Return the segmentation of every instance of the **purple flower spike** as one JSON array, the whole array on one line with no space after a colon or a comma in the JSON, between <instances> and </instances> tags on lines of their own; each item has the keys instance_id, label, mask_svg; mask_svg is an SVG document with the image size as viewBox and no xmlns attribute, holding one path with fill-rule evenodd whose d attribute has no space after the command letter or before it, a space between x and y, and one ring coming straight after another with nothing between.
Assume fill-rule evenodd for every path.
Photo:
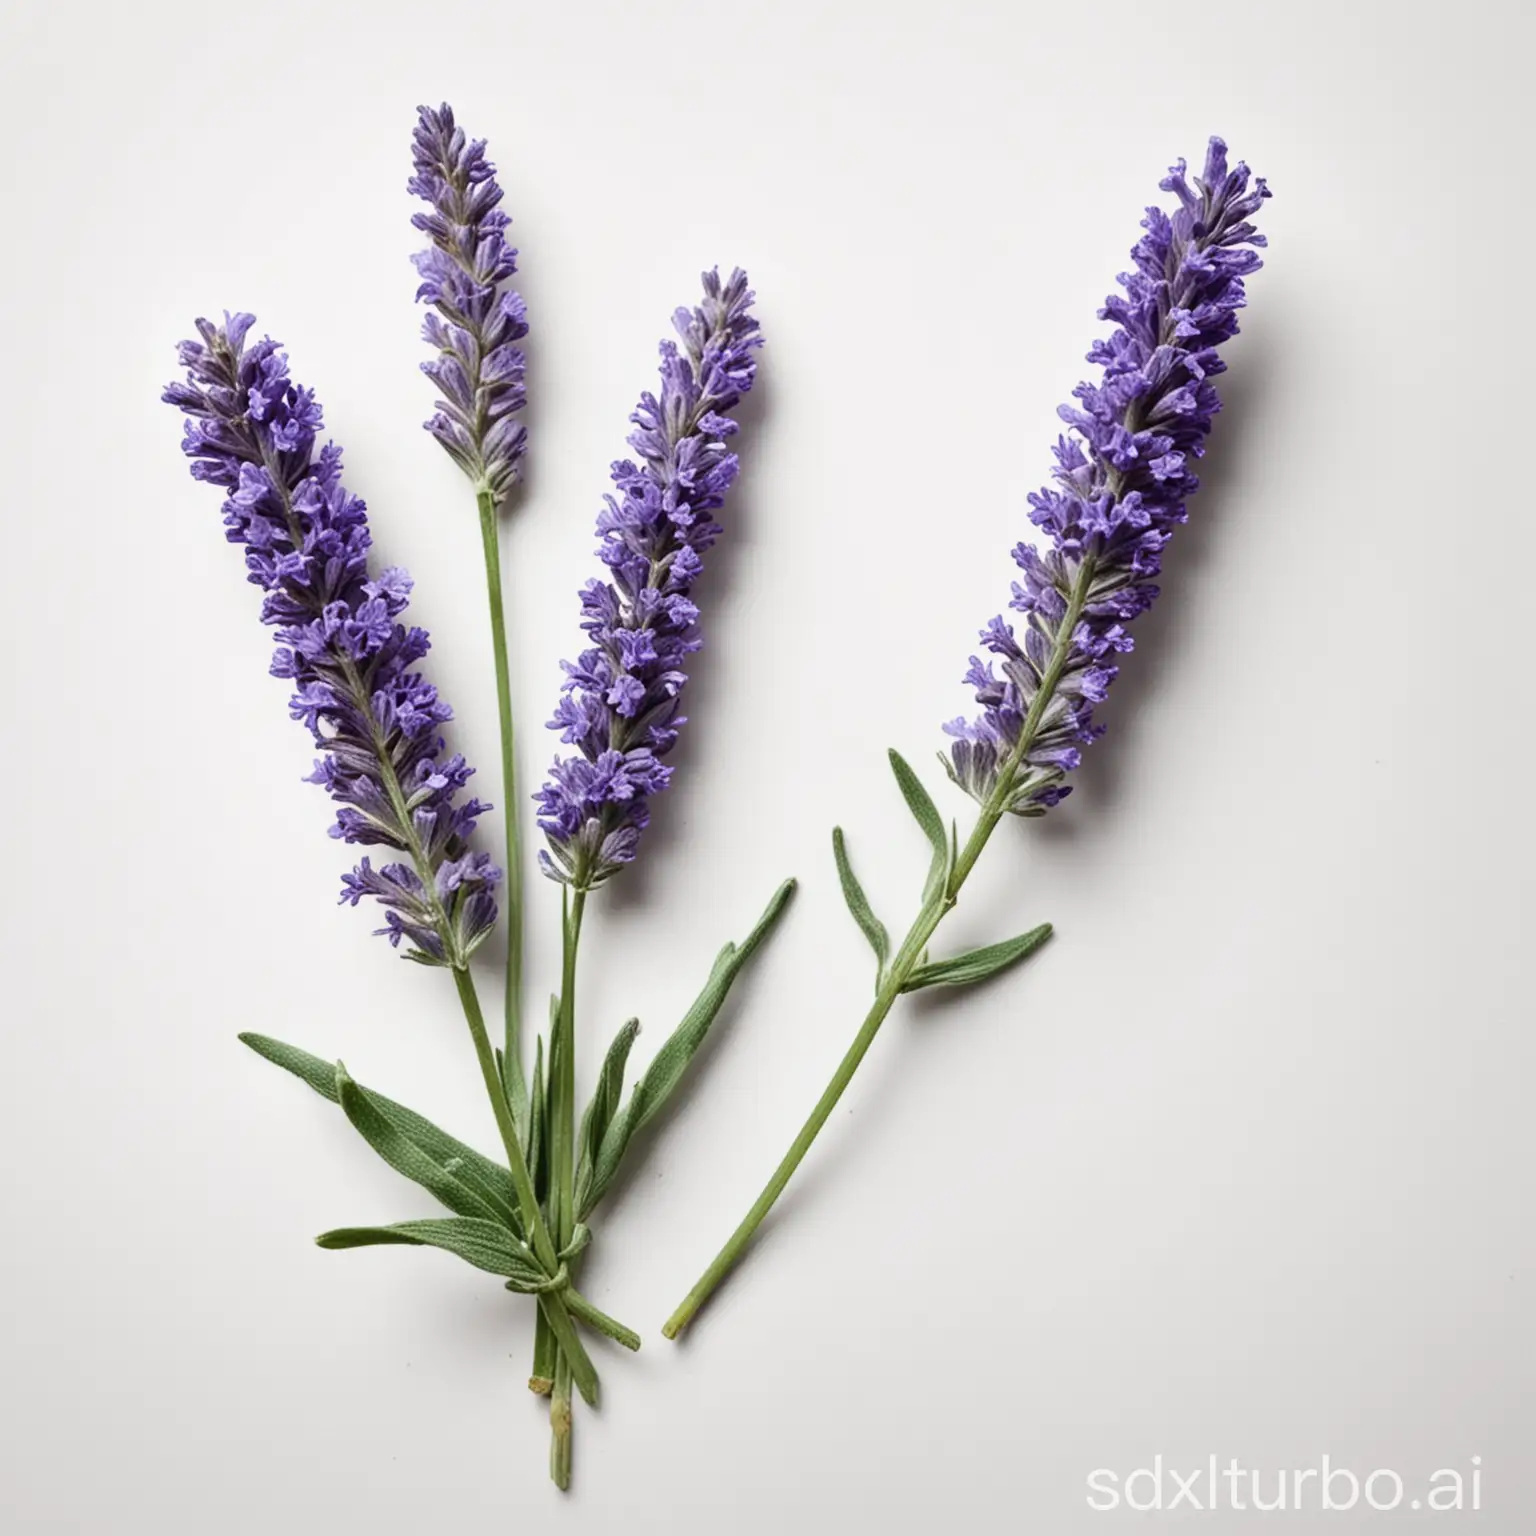
<instances>
[{"instance_id":1,"label":"purple flower spike","mask_svg":"<svg viewBox=\"0 0 1536 1536\"><path fill-rule=\"evenodd\" d=\"M593 643L574 664L567 662L563 693L550 726L581 756L557 759L536 801L550 851L539 856L545 874L583 890L594 888L634 858L640 834L649 821L648 798L666 788L673 771L662 763L686 720L678 713L687 657L700 648L697 610L688 597L706 552L723 531L713 518L737 474L738 459L725 447L737 424L725 415L753 385L759 336L746 274L738 269L723 285L716 270L703 274L703 304L675 311L674 326L683 344L661 342L661 398L645 393L631 419L637 428L627 440L643 462L616 461L610 474L618 496L609 495L598 519L598 557L609 570L609 580L591 580L580 593L583 628Z\"/></svg>"},{"instance_id":2,"label":"purple flower spike","mask_svg":"<svg viewBox=\"0 0 1536 1536\"><path fill-rule=\"evenodd\" d=\"M468 141L446 102L438 110L420 106L412 143L415 171L407 190L431 204L432 212L414 214L412 224L432 238L433 246L413 257L422 280L416 296L438 311L423 322L423 337L438 355L420 366L442 392L435 415L424 424L479 490L501 499L514 483L527 436L516 418L526 401L524 354L516 344L527 332L525 305L518 293L497 286L516 271L516 252L503 238L511 219L498 207L503 195L482 140Z\"/></svg>"},{"instance_id":3,"label":"purple flower spike","mask_svg":"<svg viewBox=\"0 0 1536 1536\"><path fill-rule=\"evenodd\" d=\"M1245 304L1244 278L1262 265L1254 249L1267 243L1247 220L1270 193L1242 162L1229 171L1225 143L1213 137L1202 174L1190 188L1182 159L1159 185L1180 199L1173 216L1154 206L1143 219L1144 236L1131 252L1136 270L1119 278L1126 294L1109 297L1099 315L1118 327L1087 354L1105 373L1099 385L1081 383L1060 413L1076 435L1057 440L1055 485L1030 496L1031 519L1050 540L1044 551L1022 542L1013 553L1024 580L1014 584L1011 608L1028 616L1022 637L1000 616L981 630L981 644L1001 665L973 656L966 678L984 712L975 721L957 720L944 727L956 739L945 765L956 782L984 804L997 790L999 773L1010 763L1060 640L1066 642L1058 681L1041 714L1027 751L1003 790L1003 807L1020 815L1040 815L1071 792L1062 780L1080 761L1080 748L1101 733L1091 716L1119 671L1112 658L1133 648L1126 626L1155 601L1163 547L1187 517L1186 500L1199 486L1192 470L1220 404L1211 380L1225 369L1216 348L1237 333L1236 311ZM1070 636L1062 634L1075 587L1087 565L1090 578Z\"/></svg>"},{"instance_id":4,"label":"purple flower spike","mask_svg":"<svg viewBox=\"0 0 1536 1536\"><path fill-rule=\"evenodd\" d=\"M290 382L286 356L272 339L244 345L255 317L237 313L220 326L199 318L200 340L180 343L188 382L169 385L162 398L186 413L183 447L195 477L224 488L226 537L245 546L248 578L266 593L261 620L278 628L271 673L294 683L289 713L307 726L323 753L312 776L341 805L330 835L346 842L391 847L410 857L375 868L367 857L344 880L342 902L374 896L387 908L385 936L413 944L408 956L424 963L461 966L494 926L497 911L493 893L502 873L467 842L485 803L456 799L473 771L458 754L445 759L439 728L453 713L414 666L430 648L426 631L400 623L412 585L405 571L391 567L369 578L367 507L341 485L341 450L331 443L314 452L323 414L312 392Z\"/></svg>"}]
</instances>

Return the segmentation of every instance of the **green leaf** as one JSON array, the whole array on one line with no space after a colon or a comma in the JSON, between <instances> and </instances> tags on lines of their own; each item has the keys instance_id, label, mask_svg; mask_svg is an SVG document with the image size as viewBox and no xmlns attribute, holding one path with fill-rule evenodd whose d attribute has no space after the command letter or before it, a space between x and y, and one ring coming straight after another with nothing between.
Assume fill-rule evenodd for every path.
<instances>
[{"instance_id":1,"label":"green leaf","mask_svg":"<svg viewBox=\"0 0 1536 1536\"><path fill-rule=\"evenodd\" d=\"M494 1047L493 1052L497 1078L507 1102L520 1143L526 1148L529 1110L526 1087L521 1080L520 1064L508 1059L501 1047Z\"/></svg>"},{"instance_id":2,"label":"green leaf","mask_svg":"<svg viewBox=\"0 0 1536 1536\"><path fill-rule=\"evenodd\" d=\"M832 835L834 856L844 898L851 914L873 949L877 960L877 988L884 971L889 952L889 935L884 925L874 913L847 857L843 829L836 827Z\"/></svg>"},{"instance_id":3,"label":"green leaf","mask_svg":"<svg viewBox=\"0 0 1536 1536\"><path fill-rule=\"evenodd\" d=\"M614 1179L628 1144L637 1131L653 1118L676 1088L693 1056L702 1044L735 979L779 921L797 886L792 878L781 885L753 930L740 946L729 943L719 952L704 988L673 1033L668 1037L631 1093L623 1110L611 1119L593 1160L592 1180L584 1202L577 1210L582 1220L600 1200Z\"/></svg>"},{"instance_id":4,"label":"green leaf","mask_svg":"<svg viewBox=\"0 0 1536 1536\"><path fill-rule=\"evenodd\" d=\"M498 1218L520 1231L515 1189L507 1169L453 1137L428 1120L387 1097L355 1084L358 1091L407 1139L441 1167L456 1158L460 1161L454 1177L477 1192L494 1210ZM333 1103L340 1103L335 1064L273 1038L247 1031L238 1037L253 1051L307 1083L314 1091Z\"/></svg>"},{"instance_id":5,"label":"green leaf","mask_svg":"<svg viewBox=\"0 0 1536 1536\"><path fill-rule=\"evenodd\" d=\"M530 1252L499 1224L469 1217L407 1221L386 1226L340 1228L322 1234L314 1240L324 1249L339 1250L381 1245L431 1246L450 1252L477 1268L534 1289L546 1278Z\"/></svg>"},{"instance_id":6,"label":"green leaf","mask_svg":"<svg viewBox=\"0 0 1536 1536\"><path fill-rule=\"evenodd\" d=\"M578 1210L587 1210L598 1156L604 1136L620 1107L626 1063L640 1026L639 1018L631 1018L616 1034L606 1055L597 1086L581 1121L578 1137L578 1161L575 1178L575 1203Z\"/></svg>"},{"instance_id":7,"label":"green leaf","mask_svg":"<svg viewBox=\"0 0 1536 1536\"><path fill-rule=\"evenodd\" d=\"M692 1058L702 1044L737 975L776 926L796 889L797 882L793 878L782 883L751 933L739 947L728 943L717 957L707 984L679 1025L655 1055L632 1096L631 1105L639 1101L636 1131L656 1114L674 1090Z\"/></svg>"},{"instance_id":8,"label":"green leaf","mask_svg":"<svg viewBox=\"0 0 1536 1536\"><path fill-rule=\"evenodd\" d=\"M967 985L987 979L1030 955L1052 935L1052 924L1046 923L1019 936L944 960L925 964L912 972L902 990L910 993L930 986Z\"/></svg>"},{"instance_id":9,"label":"green leaf","mask_svg":"<svg viewBox=\"0 0 1536 1536\"><path fill-rule=\"evenodd\" d=\"M480 1218L502 1225L500 1215L475 1189L401 1133L338 1063L334 1070L339 1102L348 1119L386 1163L433 1194L443 1205L460 1216ZM452 1167L461 1169L465 1166L461 1157L449 1158Z\"/></svg>"},{"instance_id":10,"label":"green leaf","mask_svg":"<svg viewBox=\"0 0 1536 1536\"><path fill-rule=\"evenodd\" d=\"M933 856L923 892L923 901L925 906L939 895L949 872L950 862L950 841L937 808L924 786L910 766L895 749L889 749L888 754L892 769L904 798L916 821L933 847Z\"/></svg>"},{"instance_id":11,"label":"green leaf","mask_svg":"<svg viewBox=\"0 0 1536 1536\"><path fill-rule=\"evenodd\" d=\"M525 1151L525 1158L536 1193L542 1198L544 1186L542 1167L545 1151L545 1126L547 1114L547 1099L544 1076L543 1036L536 1037L535 1063L529 1089L530 1107L528 1135Z\"/></svg>"}]
</instances>

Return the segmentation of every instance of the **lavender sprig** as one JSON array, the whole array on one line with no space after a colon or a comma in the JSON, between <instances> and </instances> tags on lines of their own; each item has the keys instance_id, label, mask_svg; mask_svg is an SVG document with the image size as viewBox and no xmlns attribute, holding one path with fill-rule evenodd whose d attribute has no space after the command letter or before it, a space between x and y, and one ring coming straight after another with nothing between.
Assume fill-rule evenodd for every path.
<instances>
[{"instance_id":1,"label":"lavender sprig","mask_svg":"<svg viewBox=\"0 0 1536 1536\"><path fill-rule=\"evenodd\" d=\"M618 460L610 474L618 495L608 495L598 521L598 556L609 569L610 580L591 580L581 591L582 627L593 643L574 663L565 662L566 682L550 726L581 755L557 758L538 797L539 819L550 849L539 857L545 874L580 891L592 890L632 860L649 817L649 798L667 788L673 770L663 763L686 720L679 712L687 658L702 645L691 590L707 552L723 530L714 519L738 473L738 459L726 446L738 427L726 413L753 387L759 336L746 274L738 268L723 284L716 270L703 274L703 302L673 315L681 343L661 342L661 397L646 392L630 419L637 427L627 440L642 461Z\"/></svg>"},{"instance_id":2,"label":"lavender sprig","mask_svg":"<svg viewBox=\"0 0 1536 1536\"><path fill-rule=\"evenodd\" d=\"M633 1132L673 1088L716 1014L733 978L784 910L793 883L782 888L746 944L724 950L704 992L619 1112L618 1097L635 1024L627 1025L610 1047L598 1092L581 1122L579 1159L574 1098L576 957L586 894L629 858L647 812L632 796L664 787L669 772L656 761L676 739L682 661L698 645L688 593L702 554L721 531L708 515L719 508L737 469L722 440L736 429L723 413L751 386L755 323L746 312L752 298L740 273L723 287L714 273L706 277L704 306L676 315L684 347L664 346L662 399L643 397L632 442L645 464L614 467L622 497L600 527L612 584L592 583L583 598L605 616L582 663L591 677L606 646L622 668L609 677L613 698L587 701L594 728L579 744L606 777L576 813L564 877L573 888L564 909L562 979L547 1055L537 1052L531 1080L525 1075L521 1047L522 910L514 737L496 511L517 473L526 438L514 417L525 401L523 356L515 345L527 331L522 300L498 287L516 271L498 186L483 141L468 141L447 106L418 109L411 190L433 206L412 221L433 238L433 247L415 258L423 280L417 297L433 305L423 333L438 355L423 367L442 389L439 412L427 425L473 482L481 527L499 705L506 817L507 933L505 1046L500 1059L503 1096L546 1195L553 1240L574 1273L589 1211L611 1179ZM551 1473L559 1487L568 1487L571 1469L573 1360L546 1318L539 1318L529 1387L551 1397ZM554 768L553 781L570 786L588 764L585 758Z\"/></svg>"},{"instance_id":3,"label":"lavender sprig","mask_svg":"<svg viewBox=\"0 0 1536 1536\"><path fill-rule=\"evenodd\" d=\"M431 212L414 214L412 224L432 237L433 245L413 258L423 280L415 296L438 311L425 319L422 334L438 355L421 366L443 392L438 411L425 425L470 478L476 498L482 541L497 692L505 818L506 935L503 1084L521 1137L527 1139L532 1111L522 1061L521 1024L523 935L522 867L515 735L502 582L498 505L514 485L526 444L525 429L515 418L525 403L525 358L517 343L528 332L524 304L517 292L499 286L516 271L516 254L503 237L510 220L500 206L503 194L482 140L469 141L446 103L439 108L419 107L413 142L414 172L407 189L431 204Z\"/></svg>"},{"instance_id":4,"label":"lavender sprig","mask_svg":"<svg viewBox=\"0 0 1536 1536\"><path fill-rule=\"evenodd\" d=\"M1163 551L1197 485L1190 462L1201 454L1219 402L1211 380L1225 368L1215 349L1237 333L1236 311L1245 304L1244 278L1261 266L1254 248L1265 243L1247 220L1269 194L1241 163L1229 170L1225 143L1213 137L1202 174L1191 187L1181 160L1161 184L1181 205L1172 215L1149 208L1122 295L1110 296L1100 314L1117 328L1088 354L1105 371L1099 384L1081 384L1061 414L1076 435L1058 440L1055 486L1030 497L1032 520L1050 540L1044 555L1025 542L1013 552L1025 578L1015 585L1012 608L1027 615L1023 639L999 616L982 630L982 644L1001 666L973 657L967 675L983 714L945 727L956 740L946 761L951 777L981 804L976 824L963 846L909 766L893 751L890 760L903 796L933 849L920 909L895 955L848 861L840 828L833 832L834 853L848 906L877 956L876 996L850 1048L794 1142L742 1222L662 1329L669 1338L680 1333L740 1257L831 1114L896 1000L904 991L973 984L1028 956L1050 936L1050 925L947 959L929 960L927 947L1004 814L1041 815L1067 794L1064 778L1080 761L1080 748L1100 733L1091 716L1118 672L1113 657L1132 648L1126 625L1152 604Z\"/></svg>"},{"instance_id":5,"label":"lavender sprig","mask_svg":"<svg viewBox=\"0 0 1536 1536\"><path fill-rule=\"evenodd\" d=\"M414 174L407 189L430 204L431 211L414 214L412 224L431 238L433 244L413 258L422 280L416 296L437 311L424 319L422 336L438 355L420 366L442 391L436 414L424 424L476 486L500 501L513 486L526 443L525 427L515 418L526 402L524 352L515 344L527 334L526 310L519 293L499 286L517 270L517 251L504 240L511 219L499 206L503 196L483 140L468 140L447 103L438 108L420 107L413 139Z\"/></svg>"},{"instance_id":6,"label":"lavender sprig","mask_svg":"<svg viewBox=\"0 0 1536 1536\"><path fill-rule=\"evenodd\" d=\"M633 1026L612 1042L602 1076L612 1102L595 1099L582 1124L580 1160L575 1109L575 995L578 951L587 895L632 860L649 815L648 798L666 788L673 771L663 763L685 721L679 710L687 659L701 644L691 590L707 552L723 530L715 520L739 467L727 444L738 428L726 413L752 387L759 336L745 273L737 269L724 284L715 269L702 275L703 303L674 313L678 342L661 342L661 395L642 394L628 441L641 460L615 462L610 473L617 495L608 495L598 520L599 554L610 579L589 581L581 591L582 627L592 642L575 663L565 663L566 681L551 725L580 755L557 758L537 799L549 850L540 854L541 869L564 887L562 982L551 1030L547 1087L550 1208L556 1241L567 1243L602 1186L601 1164L615 1165L639 1119L647 1082L631 1097L629 1113L604 1130L600 1123L616 1103ZM551 1474L562 1488L569 1480L571 1452L570 1364L542 1331L536 1338L533 1384L551 1394ZM677 1061L671 1084L704 1035L734 971L756 940L738 952L728 945L705 992L710 1004L694 1021L686 1019L662 1052ZM788 882L758 929L766 933L794 887Z\"/></svg>"},{"instance_id":7,"label":"lavender sprig","mask_svg":"<svg viewBox=\"0 0 1536 1536\"><path fill-rule=\"evenodd\" d=\"M460 754L444 757L440 729L453 712L415 667L430 647L427 631L400 623L411 589L410 577L396 566L369 577L370 536L365 504L341 485L341 450L332 443L314 451L323 416L313 392L290 381L286 356L271 338L246 346L254 316L236 313L219 325L198 319L201 341L184 341L178 350L188 380L168 386L162 398L186 413L183 451L191 458L193 476L224 488L226 538L245 547L248 579L266 593L260 617L278 630L271 673L294 683L289 714L306 725L322 753L311 776L340 804L330 835L348 843L388 847L409 858L375 867L367 856L344 879L341 900L353 905L372 895L386 908L384 933L393 945L409 940L408 957L428 964L461 967L494 927L499 870L468 842L485 802L457 799L473 772Z\"/></svg>"},{"instance_id":8,"label":"lavender sprig","mask_svg":"<svg viewBox=\"0 0 1536 1536\"><path fill-rule=\"evenodd\" d=\"M411 941L410 958L451 968L508 1162L515 1210L504 1201L476 1155L409 1110L361 1089L345 1072L276 1041L249 1035L245 1042L335 1099L375 1151L457 1213L454 1219L339 1230L322 1236L322 1246L343 1248L401 1242L439 1246L507 1278L508 1288L534 1294L574 1381L589 1402L596 1402L597 1374L571 1320L574 1316L634 1349L639 1337L598 1310L570 1286L566 1246L553 1243L486 1031L467 960L494 926L499 869L467 843L484 803L456 798L472 772L458 755L443 760L440 727L452 713L414 666L430 648L425 630L400 624L411 582L398 567L368 576L369 533L364 503L341 486L341 453L332 443L314 451L323 416L313 393L290 381L286 356L271 338L245 345L255 317L236 313L219 325L199 318L200 340L180 343L187 380L169 385L162 398L185 413L184 449L194 477L225 488L224 518L228 540L245 545L249 579L265 591L262 620L278 628L272 673L295 683L289 713L306 724L324 753L312 776L341 806L331 834L343 841L396 848L411 861L374 868L367 857L344 879L343 902L374 896L386 907L386 936Z\"/></svg>"}]
</instances>

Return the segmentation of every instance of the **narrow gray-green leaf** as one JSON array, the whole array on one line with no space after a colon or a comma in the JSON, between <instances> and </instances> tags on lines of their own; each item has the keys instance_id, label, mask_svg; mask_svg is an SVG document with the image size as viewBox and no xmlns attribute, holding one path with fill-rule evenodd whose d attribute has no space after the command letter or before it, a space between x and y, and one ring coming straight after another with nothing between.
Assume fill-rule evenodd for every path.
<instances>
[{"instance_id":1,"label":"narrow gray-green leaf","mask_svg":"<svg viewBox=\"0 0 1536 1536\"><path fill-rule=\"evenodd\" d=\"M780 886L753 930L740 946L728 943L719 953L704 988L673 1033L665 1041L631 1093L624 1109L612 1118L593 1160L593 1175L584 1205L577 1209L583 1219L600 1200L615 1177L628 1144L636 1132L658 1112L679 1083L690 1061L702 1044L735 979L778 923L797 886L792 878Z\"/></svg>"},{"instance_id":2,"label":"narrow gray-green leaf","mask_svg":"<svg viewBox=\"0 0 1536 1536\"><path fill-rule=\"evenodd\" d=\"M432 1246L454 1254L475 1267L529 1287L539 1286L545 1276L528 1250L497 1223L460 1217L407 1221L385 1226L340 1228L322 1234L314 1240L322 1248L337 1250L380 1245Z\"/></svg>"},{"instance_id":3,"label":"narrow gray-green leaf","mask_svg":"<svg viewBox=\"0 0 1536 1536\"><path fill-rule=\"evenodd\" d=\"M522 1081L520 1063L511 1062L500 1047L493 1047L497 1077L508 1105L520 1145L527 1147L529 1110L526 1085Z\"/></svg>"},{"instance_id":4,"label":"narrow gray-green leaf","mask_svg":"<svg viewBox=\"0 0 1536 1536\"><path fill-rule=\"evenodd\" d=\"M636 1096L641 1102L636 1131L654 1116L673 1092L692 1058L702 1044L735 979L779 921L797 886L792 878L782 883L749 936L739 947L728 943L718 955L707 984L684 1018L653 1059L637 1087Z\"/></svg>"},{"instance_id":5,"label":"narrow gray-green leaf","mask_svg":"<svg viewBox=\"0 0 1536 1536\"><path fill-rule=\"evenodd\" d=\"M529 1110L526 1086L522 1081L520 1063L509 1061L501 1047L493 1047L497 1077L510 1110L520 1145L526 1146Z\"/></svg>"},{"instance_id":6,"label":"narrow gray-green leaf","mask_svg":"<svg viewBox=\"0 0 1536 1536\"><path fill-rule=\"evenodd\" d=\"M873 949L877 960L877 981L883 975L889 952L889 935L884 925L874 913L847 856L843 829L836 827L832 835L834 856L844 898L851 914Z\"/></svg>"},{"instance_id":7,"label":"narrow gray-green leaf","mask_svg":"<svg viewBox=\"0 0 1536 1536\"><path fill-rule=\"evenodd\" d=\"M547 1096L544 1077L543 1039L541 1035L536 1038L535 1062L530 1085L530 1109L528 1139L525 1148L525 1158L536 1193L542 1197L544 1186L542 1167L545 1151L545 1130L547 1115Z\"/></svg>"},{"instance_id":8,"label":"narrow gray-green leaf","mask_svg":"<svg viewBox=\"0 0 1536 1536\"><path fill-rule=\"evenodd\" d=\"M414 1142L406 1138L338 1062L335 1072L339 1103L350 1122L386 1163L433 1194L445 1207L461 1216L480 1218L500 1225L501 1215L476 1189L449 1171ZM461 1158L451 1158L461 1169L465 1166Z\"/></svg>"},{"instance_id":9,"label":"narrow gray-green leaf","mask_svg":"<svg viewBox=\"0 0 1536 1536\"><path fill-rule=\"evenodd\" d=\"M597 1160L604 1136L620 1107L626 1063L640 1026L639 1018L631 1018L616 1034L605 1057L597 1086L581 1120L578 1136L578 1161L575 1178L575 1203L578 1212L588 1209Z\"/></svg>"},{"instance_id":10,"label":"narrow gray-green leaf","mask_svg":"<svg viewBox=\"0 0 1536 1536\"><path fill-rule=\"evenodd\" d=\"M431 1121L386 1096L357 1084L358 1091L404 1136L440 1166L455 1158L462 1160L456 1176L461 1183L468 1184L494 1208L498 1217L521 1230L514 1185L506 1168L440 1129ZM335 1064L272 1037L246 1032L238 1038L256 1053L294 1075L331 1102L339 1104Z\"/></svg>"},{"instance_id":11,"label":"narrow gray-green leaf","mask_svg":"<svg viewBox=\"0 0 1536 1536\"><path fill-rule=\"evenodd\" d=\"M912 992L931 986L968 985L987 979L1030 955L1050 937L1053 925L1046 923L1017 937L946 959L926 964L913 971L902 990Z\"/></svg>"},{"instance_id":12,"label":"narrow gray-green leaf","mask_svg":"<svg viewBox=\"0 0 1536 1536\"><path fill-rule=\"evenodd\" d=\"M893 772L908 807L933 848L933 855L923 893L925 905L939 893L948 872L950 842L941 817L927 790L905 759L894 749L889 749L888 754Z\"/></svg>"}]
</instances>

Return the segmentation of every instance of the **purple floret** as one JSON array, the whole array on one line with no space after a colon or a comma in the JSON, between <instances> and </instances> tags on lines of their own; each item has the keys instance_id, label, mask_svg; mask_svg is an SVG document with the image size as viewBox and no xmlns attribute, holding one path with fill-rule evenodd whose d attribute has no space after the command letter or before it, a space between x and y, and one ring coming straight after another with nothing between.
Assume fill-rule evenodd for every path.
<instances>
[{"instance_id":1,"label":"purple floret","mask_svg":"<svg viewBox=\"0 0 1536 1536\"><path fill-rule=\"evenodd\" d=\"M1023 727L1051 662L1080 572L1091 561L1090 581L1057 684L1024 755L1001 790L1003 808L1025 816L1042 814L1071 792L1062 779L1080 763L1080 748L1102 734L1092 715L1119 671L1113 658L1133 648L1126 626L1155 600L1163 547L1187 517L1186 502L1198 487L1192 461L1200 457L1220 402L1211 380L1225 369L1216 348L1239 332L1235 312L1245 304L1244 278L1262 266L1255 249L1267 243L1247 220L1270 194L1242 163L1229 170L1225 143L1213 137L1202 174L1190 187L1182 159L1159 185L1179 198L1178 210L1147 209L1143 237L1131 252L1135 270L1118 278L1126 293L1109 297L1099 315L1118 327L1087 354L1105 370L1099 384L1081 383L1060 413L1075 434L1057 440L1055 484L1030 496L1031 520L1048 538L1044 550L1023 542L1012 552L1024 579L1014 584L1011 608L1027 616L1022 637L999 615L980 632L982 645L999 663L973 656L965 678L983 709L979 719L953 721L944 728L955 740L946 764L954 780L983 804L999 789L999 775L1013 763Z\"/></svg>"},{"instance_id":2,"label":"purple floret","mask_svg":"<svg viewBox=\"0 0 1536 1536\"><path fill-rule=\"evenodd\" d=\"M550 851L539 855L543 871L556 880L589 890L632 860L649 815L648 799L667 787L672 770L663 763L686 719L678 712L688 657L701 647L697 609L688 597L706 552L723 531L711 514L721 508L739 466L726 444L738 426L726 413L753 387L759 334L745 272L738 270L723 284L716 270L703 274L703 303L676 311L673 324L683 344L661 342L661 398L645 393L631 419L636 429L627 440L642 462L620 461L611 466L616 495L608 495L597 522L599 558L608 569L608 580L594 579L581 591L582 627L592 642L575 663L563 663L567 676L550 728L581 755L557 759L536 801Z\"/></svg>"},{"instance_id":3,"label":"purple floret","mask_svg":"<svg viewBox=\"0 0 1536 1536\"><path fill-rule=\"evenodd\" d=\"M437 355L421 367L441 391L436 414L424 424L476 486L499 499L512 488L525 447L525 428L515 417L525 404L525 357L516 343L527 334L526 311L520 295L499 285L516 271L517 252L503 238L511 220L499 207L503 194L482 140L469 141L446 103L439 108L420 107L412 144L415 173L407 189L430 204L432 211L413 215L412 224L431 238L433 245L413 258L422 280L416 298L437 310L423 322L423 337Z\"/></svg>"},{"instance_id":4,"label":"purple floret","mask_svg":"<svg viewBox=\"0 0 1536 1536\"><path fill-rule=\"evenodd\" d=\"M491 807L472 798L457 799L473 771L458 754L444 759L440 727L453 713L415 667L430 647L426 631L400 623L411 589L410 577L396 566L369 577L370 536L365 504L341 485L341 450L332 444L314 450L323 415L313 393L290 382L286 356L271 338L245 345L255 317L237 313L218 325L199 318L200 340L179 344L188 382L169 385L162 398L186 413L183 446L194 477L224 488L226 537L245 546L248 579L266 592L261 619L278 630L271 672L293 683L290 711L324 751L311 776L340 804L330 835L343 841L396 849L410 858L375 868L367 857L344 879L343 902L374 896L388 909L384 932L393 944L409 939L412 959L460 966L494 926L499 869L467 845L478 817Z\"/></svg>"}]
</instances>

